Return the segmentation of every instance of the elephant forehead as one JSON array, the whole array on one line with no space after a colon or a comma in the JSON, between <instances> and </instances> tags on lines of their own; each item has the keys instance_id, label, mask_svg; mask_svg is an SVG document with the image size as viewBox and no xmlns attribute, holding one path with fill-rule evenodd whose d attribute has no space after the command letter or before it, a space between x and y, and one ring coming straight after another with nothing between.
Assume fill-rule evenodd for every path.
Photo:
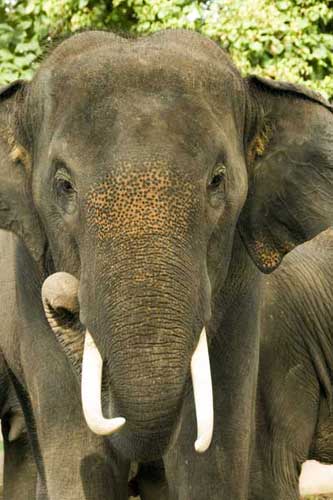
<instances>
[{"instance_id":1,"label":"elephant forehead","mask_svg":"<svg viewBox=\"0 0 333 500\"><path fill-rule=\"evenodd\" d=\"M137 171L131 168L131 163L124 162L122 169L115 174L108 174L97 184L93 186L87 194L86 203L88 223L89 229L97 234L99 240L107 240L125 234L138 236L149 233L159 233L177 235L186 233L194 222L200 205L198 190L194 183L182 175L170 170L166 170L164 164L151 167L147 161L144 170Z\"/></svg>"}]
</instances>

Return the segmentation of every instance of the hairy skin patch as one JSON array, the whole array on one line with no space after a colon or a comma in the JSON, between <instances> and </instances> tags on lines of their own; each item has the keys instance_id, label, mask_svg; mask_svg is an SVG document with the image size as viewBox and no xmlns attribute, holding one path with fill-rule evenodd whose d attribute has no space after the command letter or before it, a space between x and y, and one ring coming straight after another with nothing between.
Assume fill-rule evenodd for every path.
<instances>
[{"instance_id":1,"label":"hairy skin patch","mask_svg":"<svg viewBox=\"0 0 333 500\"><path fill-rule=\"evenodd\" d=\"M88 194L86 201L89 229L97 234L99 241L104 241L118 237L124 234L134 236L141 236L147 234L180 235L184 237L193 223L195 214L199 208L199 199L194 186L182 176L171 170L163 161L157 162L144 161L140 170L133 168L132 162L123 162L117 172L106 176L103 180L92 188Z\"/></svg>"},{"instance_id":2,"label":"hairy skin patch","mask_svg":"<svg viewBox=\"0 0 333 500\"><path fill-rule=\"evenodd\" d=\"M263 128L254 138L251 143L249 148L248 159L249 162L252 163L258 158L264 155L264 153L272 137L273 130L270 125L266 124Z\"/></svg>"},{"instance_id":3,"label":"hairy skin patch","mask_svg":"<svg viewBox=\"0 0 333 500\"><path fill-rule=\"evenodd\" d=\"M30 174L32 165L30 156L28 152L24 147L20 145L15 141L14 137L10 135L8 138L8 143L11 149L10 155L10 159L15 163L16 163L20 162L24 167L25 168L27 173Z\"/></svg>"},{"instance_id":4,"label":"hairy skin patch","mask_svg":"<svg viewBox=\"0 0 333 500\"><path fill-rule=\"evenodd\" d=\"M15 144L10 154L10 157L12 161L16 162L20 161L24 166L28 172L30 171L31 167L31 162L30 157L27 151L22 146Z\"/></svg>"},{"instance_id":5,"label":"hairy skin patch","mask_svg":"<svg viewBox=\"0 0 333 500\"><path fill-rule=\"evenodd\" d=\"M24 147L17 143L16 139L13 134L12 130L8 127L4 127L0 129L0 134L2 138L6 141L10 149L9 155L10 159L14 162L21 162L24 166L28 172L32 171L31 170L31 159L29 154Z\"/></svg>"}]
</instances>

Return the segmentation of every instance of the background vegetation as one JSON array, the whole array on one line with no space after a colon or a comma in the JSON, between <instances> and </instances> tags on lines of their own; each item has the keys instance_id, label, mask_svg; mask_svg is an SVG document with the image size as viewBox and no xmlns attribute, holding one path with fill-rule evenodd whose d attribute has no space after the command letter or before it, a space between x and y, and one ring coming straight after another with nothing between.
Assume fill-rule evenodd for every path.
<instances>
[{"instance_id":1,"label":"background vegetation","mask_svg":"<svg viewBox=\"0 0 333 500\"><path fill-rule=\"evenodd\" d=\"M45 46L60 35L83 28L101 28L123 30L144 34L165 28L186 28L199 31L211 37L229 52L244 74L255 73L274 78L303 83L333 98L333 0L147 0L0 0L0 85L19 77L30 78Z\"/></svg>"}]
</instances>

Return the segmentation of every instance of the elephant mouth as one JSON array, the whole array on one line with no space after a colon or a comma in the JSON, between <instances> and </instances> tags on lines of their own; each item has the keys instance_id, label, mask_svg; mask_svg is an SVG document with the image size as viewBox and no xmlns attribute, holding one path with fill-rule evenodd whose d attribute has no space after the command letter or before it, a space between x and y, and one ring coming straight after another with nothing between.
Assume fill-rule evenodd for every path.
<instances>
[{"instance_id":1,"label":"elephant mouth","mask_svg":"<svg viewBox=\"0 0 333 500\"><path fill-rule=\"evenodd\" d=\"M68 311L69 319L78 314L79 308L78 296L79 282L75 277L67 273L55 273L47 278L43 284L42 291L42 299L46 317L53 331L71 360L76 366L81 365L81 397L84 416L87 424L91 431L98 435L109 436L118 432L126 423L126 419L118 415L111 418L104 418L102 410L102 382L103 360L92 335L87 328L84 333L82 327L74 329L75 322L66 323L57 321L56 316L58 312L64 318L64 311ZM191 374L197 424L197 438L194 445L196 452L201 453L206 451L210 445L212 439L214 423L213 398L210 365L206 329L203 327L195 350L191 359Z\"/></svg>"}]
</instances>

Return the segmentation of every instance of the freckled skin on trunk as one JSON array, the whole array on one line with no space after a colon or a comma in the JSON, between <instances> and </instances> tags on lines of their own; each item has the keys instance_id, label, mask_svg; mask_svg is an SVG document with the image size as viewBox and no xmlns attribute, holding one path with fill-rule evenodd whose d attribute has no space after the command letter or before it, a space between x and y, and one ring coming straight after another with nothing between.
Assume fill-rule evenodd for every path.
<instances>
[{"instance_id":1,"label":"freckled skin on trunk","mask_svg":"<svg viewBox=\"0 0 333 500\"><path fill-rule=\"evenodd\" d=\"M169 241L161 235L153 244L150 238L138 238L135 242L129 241L129 252L125 253L126 242L122 242L119 253L117 240L116 250L109 253L113 273L96 267L96 281L98 288L100 311L97 315L100 321L94 321L95 329L102 336L96 337L100 351L108 361L106 369L109 379L109 392L114 412L125 417L127 421L126 426L119 435L112 438L117 447L134 458L143 460L151 456L152 450L159 457L168 444L180 411L189 374L189 366L196 339L194 335L198 328L192 316L193 302L197 301L199 296L196 284L191 281L193 266L185 266L183 261L178 264L175 250L178 241ZM112 336L108 335L112 324Z\"/></svg>"},{"instance_id":2,"label":"freckled skin on trunk","mask_svg":"<svg viewBox=\"0 0 333 500\"><path fill-rule=\"evenodd\" d=\"M197 254L198 216L201 203L192 185L183 176L179 176L167 162L157 159L144 162L143 166L133 161L118 163L113 176L108 176L90 190L87 199L87 208L90 238L96 241L94 276L88 279L89 285L81 291L81 310L107 364L113 411L126 418L127 423L120 435L112 437L112 442L132 458L144 460L150 457L153 449L157 457L162 454L169 442L180 412L189 373L190 362L202 325L202 315L209 300L209 292L206 288L204 269L198 267ZM89 296L97 298L95 308L84 305L93 303ZM141 168L133 179L132 171Z\"/></svg>"}]
</instances>

